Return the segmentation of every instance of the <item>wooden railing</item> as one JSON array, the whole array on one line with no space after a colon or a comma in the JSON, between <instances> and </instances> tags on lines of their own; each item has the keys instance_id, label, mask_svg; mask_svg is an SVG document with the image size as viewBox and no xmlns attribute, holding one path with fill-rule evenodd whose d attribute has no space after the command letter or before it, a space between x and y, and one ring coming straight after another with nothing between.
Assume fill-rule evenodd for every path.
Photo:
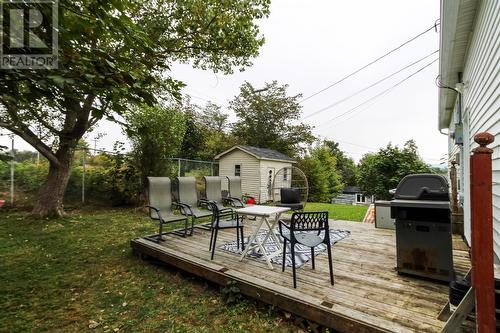
<instances>
[{"instance_id":1,"label":"wooden railing","mask_svg":"<svg viewBox=\"0 0 500 333\"><path fill-rule=\"evenodd\" d=\"M492 149L486 147L494 141L494 136L488 133L478 133L474 138L475 142L480 146L474 149L470 158L471 182L470 188L471 210L471 240L472 286L475 290L476 300L476 328L478 333L492 333L496 331L494 274L493 263L493 221L492 198Z\"/></svg>"}]
</instances>

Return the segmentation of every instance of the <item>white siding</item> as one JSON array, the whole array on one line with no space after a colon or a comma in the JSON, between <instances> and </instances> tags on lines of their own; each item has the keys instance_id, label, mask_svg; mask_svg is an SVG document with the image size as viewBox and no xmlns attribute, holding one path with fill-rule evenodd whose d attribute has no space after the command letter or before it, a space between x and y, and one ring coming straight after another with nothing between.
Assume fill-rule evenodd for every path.
<instances>
[{"instance_id":1,"label":"white siding","mask_svg":"<svg viewBox=\"0 0 500 333\"><path fill-rule=\"evenodd\" d=\"M260 176L261 174L260 183L260 201L263 203L273 199L272 195L269 195L268 182L268 172L269 168L273 168L273 176L272 181L274 181L274 176L281 168L288 167L290 168L293 165L290 163L277 161L265 160L260 160ZM272 182L271 185L272 187Z\"/></svg>"},{"instance_id":2,"label":"white siding","mask_svg":"<svg viewBox=\"0 0 500 333\"><path fill-rule=\"evenodd\" d=\"M472 137L479 132L489 132L495 136L495 142L490 146L494 151L493 156L493 177L494 249L496 256L500 258L500 127L500 107L499 92L500 80L499 76L500 56L500 0L486 0L481 2L476 18L467 54L463 76L465 86L463 97L464 131L464 142L462 158L461 173L464 178L464 221L465 237L470 242L470 226L469 177L470 170L468 160L471 150L477 146ZM451 145L450 150L450 156L456 148Z\"/></svg>"},{"instance_id":3,"label":"white siding","mask_svg":"<svg viewBox=\"0 0 500 333\"><path fill-rule=\"evenodd\" d=\"M239 164L241 167L242 194L247 194L254 197L258 200L260 193L260 164L258 159L253 156L238 149L236 149L231 152L223 156L219 160L219 176L234 176L235 165Z\"/></svg>"}]
</instances>

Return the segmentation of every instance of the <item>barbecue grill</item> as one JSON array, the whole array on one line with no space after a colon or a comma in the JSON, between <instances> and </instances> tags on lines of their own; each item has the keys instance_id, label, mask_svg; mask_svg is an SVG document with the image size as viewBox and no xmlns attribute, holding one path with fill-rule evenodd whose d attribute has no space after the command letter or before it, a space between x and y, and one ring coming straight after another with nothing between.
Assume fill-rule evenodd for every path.
<instances>
[{"instance_id":1,"label":"barbecue grill","mask_svg":"<svg viewBox=\"0 0 500 333\"><path fill-rule=\"evenodd\" d=\"M394 200L391 201L391 217L395 219L396 233L397 265L397 271L401 274L407 274L444 281L450 281L453 277L453 267L449 195L447 181L444 177L433 174L416 174L404 177L399 184L394 195Z\"/></svg>"}]
</instances>

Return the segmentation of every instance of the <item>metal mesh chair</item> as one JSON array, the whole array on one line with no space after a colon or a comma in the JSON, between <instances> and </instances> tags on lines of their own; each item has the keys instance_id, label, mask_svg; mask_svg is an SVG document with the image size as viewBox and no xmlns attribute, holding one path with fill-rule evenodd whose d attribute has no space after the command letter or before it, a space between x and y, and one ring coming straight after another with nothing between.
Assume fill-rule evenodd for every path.
<instances>
[{"instance_id":1,"label":"metal mesh chair","mask_svg":"<svg viewBox=\"0 0 500 333\"><path fill-rule=\"evenodd\" d=\"M230 207L225 207L224 204L226 202L230 203L230 200L222 197L222 177L216 176L206 176L202 178L204 178L205 184L205 199L199 200L205 204L209 201L213 202L217 206L219 213L224 216L233 214L233 209Z\"/></svg>"},{"instance_id":2,"label":"metal mesh chair","mask_svg":"<svg viewBox=\"0 0 500 333\"><path fill-rule=\"evenodd\" d=\"M183 205L183 208L188 216L191 216L191 229L189 235L192 235L194 227L198 218L208 217L212 215L210 211L199 209L199 202L196 187L196 177L176 177L177 189L177 199L179 204Z\"/></svg>"},{"instance_id":3,"label":"metal mesh chair","mask_svg":"<svg viewBox=\"0 0 500 333\"><path fill-rule=\"evenodd\" d=\"M244 248L244 239L242 218L237 215L233 218L225 220L221 220L221 216L217 206L215 202L210 201L206 203L212 211L211 232L211 237L210 241L209 250L211 250L211 260L213 260L216 246L217 235L219 230L224 229L236 229L237 239L237 245L239 249L241 244L242 251Z\"/></svg>"},{"instance_id":4,"label":"metal mesh chair","mask_svg":"<svg viewBox=\"0 0 500 333\"><path fill-rule=\"evenodd\" d=\"M241 208L245 207L245 201L250 198L254 198L252 197L247 195L243 195L242 191L241 182L241 178L238 176L227 176L228 182L229 195L227 199L233 207L237 208Z\"/></svg>"},{"instance_id":5,"label":"metal mesh chair","mask_svg":"<svg viewBox=\"0 0 500 333\"><path fill-rule=\"evenodd\" d=\"M163 225L167 223L181 222L184 221L184 232L174 232L185 236L187 232L188 217L183 210L184 206L180 204L172 202L171 191L171 180L167 177L148 177L148 201L149 215L151 219L159 221L159 234L147 237L147 238L156 242L163 240ZM175 215L173 209L174 207L177 208L182 215Z\"/></svg>"},{"instance_id":6,"label":"metal mesh chair","mask_svg":"<svg viewBox=\"0 0 500 333\"><path fill-rule=\"evenodd\" d=\"M290 247L292 263L293 281L293 287L296 288L295 246L297 243L311 248L311 254L312 268L315 269L315 265L314 248L323 243L327 248L331 285L334 285L330 237L330 233L328 221L328 212L297 212L292 214L289 227L282 221L279 222L279 230L281 235L284 239L283 250L283 258L282 271L285 271L286 252L287 242L290 242Z\"/></svg>"}]
</instances>

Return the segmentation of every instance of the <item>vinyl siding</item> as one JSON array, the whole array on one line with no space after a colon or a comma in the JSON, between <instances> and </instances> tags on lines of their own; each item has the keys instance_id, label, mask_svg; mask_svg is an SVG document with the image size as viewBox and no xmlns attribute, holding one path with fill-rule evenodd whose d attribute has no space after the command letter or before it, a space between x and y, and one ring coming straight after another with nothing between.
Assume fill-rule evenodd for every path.
<instances>
[{"instance_id":1,"label":"vinyl siding","mask_svg":"<svg viewBox=\"0 0 500 333\"><path fill-rule=\"evenodd\" d=\"M237 149L223 156L219 160L219 176L234 176L235 165L241 165L241 171L242 193L250 195L254 197L258 200L260 193L260 163L258 159L251 155L240 150Z\"/></svg>"},{"instance_id":2,"label":"vinyl siding","mask_svg":"<svg viewBox=\"0 0 500 333\"><path fill-rule=\"evenodd\" d=\"M279 170L285 167L291 167L292 165L291 163L275 161L265 160L260 160L260 173L261 177L260 182L261 186L260 187L260 198L262 203L268 201L273 200L273 196L269 195L268 186L268 172L269 168L274 168L272 181L274 181L274 175L279 172ZM271 185L272 187L272 182Z\"/></svg>"},{"instance_id":3,"label":"vinyl siding","mask_svg":"<svg viewBox=\"0 0 500 333\"><path fill-rule=\"evenodd\" d=\"M464 142L460 175L464 178L464 226L466 238L470 244L470 225L469 178L470 170L468 160L471 150L477 146L473 139L474 135L480 132L489 132L495 136L495 142L489 147L493 149L493 205L494 249L496 256L500 258L500 126L500 106L499 93L500 79L499 75L500 55L500 0L485 0L480 4L470 41L463 74L463 80L465 84L463 96L464 130ZM450 157L457 149L454 145L450 145Z\"/></svg>"}]
</instances>

